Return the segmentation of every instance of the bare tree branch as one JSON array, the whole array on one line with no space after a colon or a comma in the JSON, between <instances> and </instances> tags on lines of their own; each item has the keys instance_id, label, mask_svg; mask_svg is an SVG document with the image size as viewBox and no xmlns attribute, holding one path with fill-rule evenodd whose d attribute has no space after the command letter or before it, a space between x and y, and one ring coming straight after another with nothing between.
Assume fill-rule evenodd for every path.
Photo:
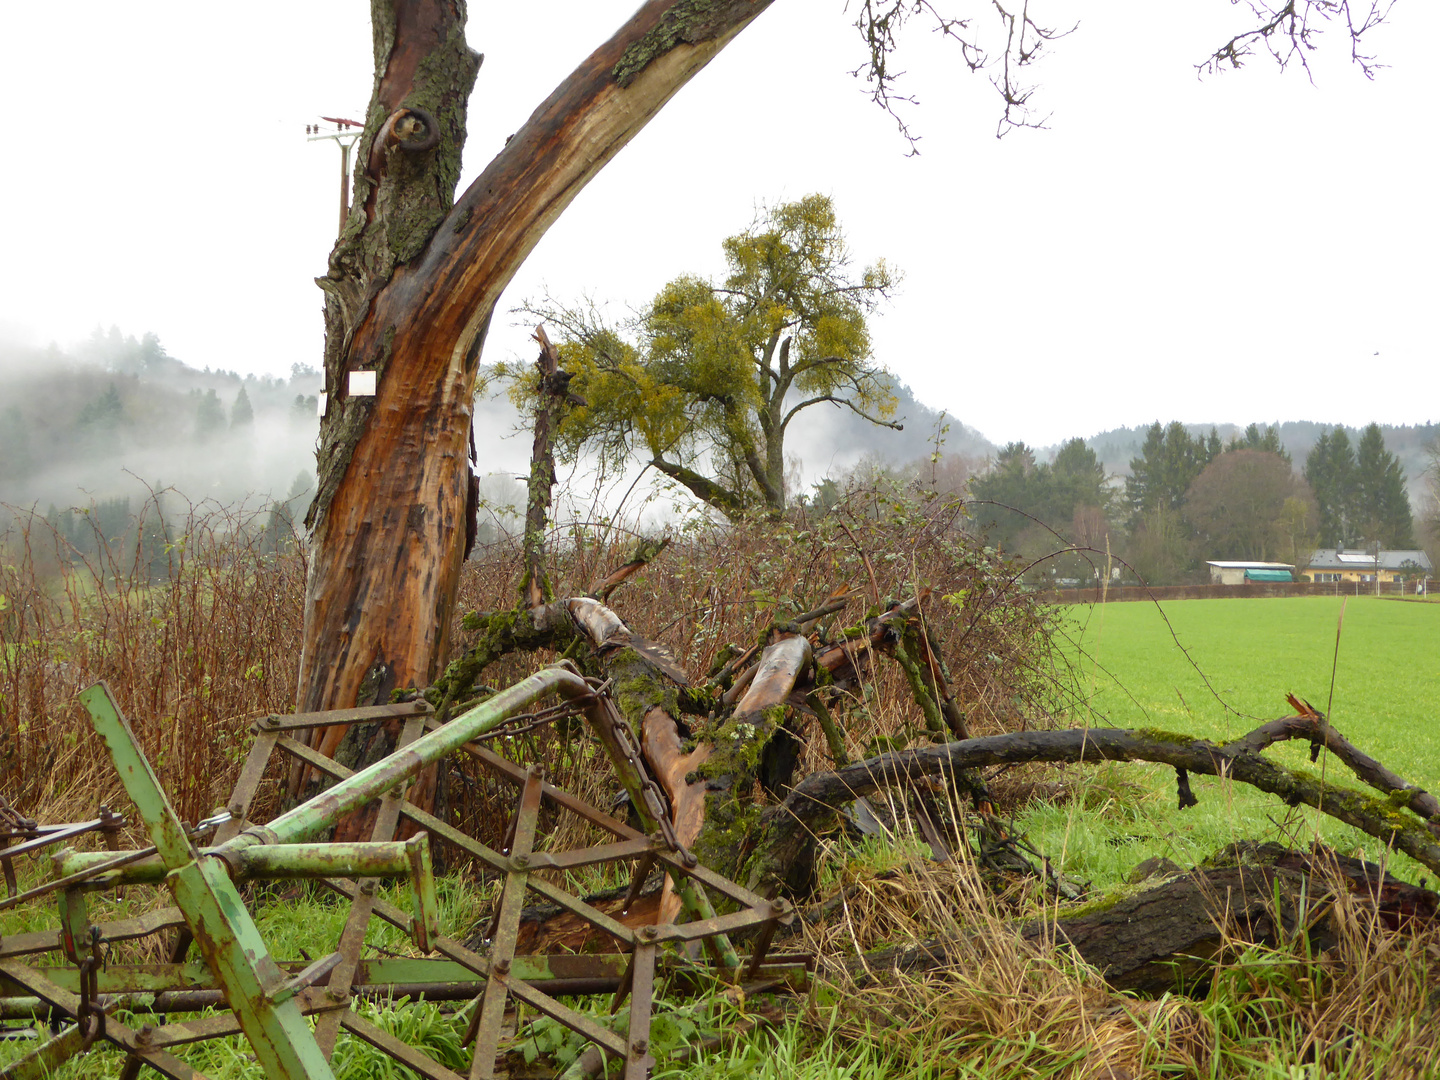
<instances>
[{"instance_id":1,"label":"bare tree branch","mask_svg":"<svg viewBox=\"0 0 1440 1080\"><path fill-rule=\"evenodd\" d=\"M886 420L869 414L850 399L829 395L820 395L799 402L787 412L781 424L782 430L786 428L793 417L801 410L815 404L829 402L848 407L851 411L877 426L882 426L897 430L903 430L903 422Z\"/></svg>"},{"instance_id":2,"label":"bare tree branch","mask_svg":"<svg viewBox=\"0 0 1440 1080\"><path fill-rule=\"evenodd\" d=\"M1367 0L1358 19L1351 0L1287 0L1282 5L1263 0L1245 0L1245 5L1254 15L1257 25L1236 34L1196 67L1201 73L1210 74L1243 66L1246 60L1263 52L1268 54L1282 70L1295 61L1310 75L1308 54L1316 49L1318 39L1329 25L1337 23L1346 31L1350 46L1351 60L1359 66L1368 80L1380 66L1373 54L1362 51L1362 37L1386 21L1396 0Z\"/></svg>"}]
</instances>

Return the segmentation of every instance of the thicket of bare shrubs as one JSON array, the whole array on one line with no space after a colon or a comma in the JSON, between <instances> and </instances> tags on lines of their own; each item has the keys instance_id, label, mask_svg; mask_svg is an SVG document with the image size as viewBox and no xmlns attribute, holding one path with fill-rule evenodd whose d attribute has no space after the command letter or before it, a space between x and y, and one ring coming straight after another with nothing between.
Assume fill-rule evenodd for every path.
<instances>
[{"instance_id":1,"label":"thicket of bare shrubs","mask_svg":"<svg viewBox=\"0 0 1440 1080\"><path fill-rule=\"evenodd\" d=\"M26 814L61 821L89 816L100 801L123 802L108 759L73 695L98 678L109 682L183 817L194 821L224 802L247 748L249 722L266 712L291 712L300 644L305 566L301 544L275 542L260 512L200 505L166 516L162 565L142 538L157 531L134 528L123 538L98 537L91 553L81 553L38 517L16 513L4 535L0 575L0 792ZM959 504L897 487L860 492L823 517L720 527L696 522L678 529L660 557L612 597L611 604L635 631L669 646L684 668L699 679L725 644L747 645L771 626L843 592L851 601L835 618L837 628L861 621L867 611L930 589L924 612L944 648L959 700L977 734L1046 720L1064 699L1048 636L1050 614L1016 587L1007 568L958 529ZM901 673L886 662L838 714L852 758L917 737L922 725ZM559 594L578 593L629 558L634 531L610 524L576 524L555 530L549 546L551 575ZM577 731L538 731L510 752L543 763L550 775L600 802L613 786L590 755L576 753ZM514 607L520 572L518 541L483 548L464 568L460 612ZM482 835L501 830L511 796L466 771L449 793L453 811ZM511 683L552 657L514 654L485 672L490 686ZM829 765L823 738L810 738L801 773ZM457 656L468 644L466 631L458 624L451 639ZM142 513L156 517L173 499L149 501Z\"/></svg>"}]
</instances>

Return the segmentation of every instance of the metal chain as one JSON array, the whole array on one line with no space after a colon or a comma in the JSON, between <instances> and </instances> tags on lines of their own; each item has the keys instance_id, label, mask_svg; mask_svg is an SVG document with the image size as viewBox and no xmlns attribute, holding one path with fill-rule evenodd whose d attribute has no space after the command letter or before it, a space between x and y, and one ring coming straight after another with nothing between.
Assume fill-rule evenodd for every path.
<instances>
[{"instance_id":1,"label":"metal chain","mask_svg":"<svg viewBox=\"0 0 1440 1080\"><path fill-rule=\"evenodd\" d=\"M504 737L512 737L528 733L570 717L581 715L582 709L573 703L567 702L546 709L514 716L490 731L476 737L473 742L488 742Z\"/></svg>"},{"instance_id":2,"label":"metal chain","mask_svg":"<svg viewBox=\"0 0 1440 1080\"><path fill-rule=\"evenodd\" d=\"M77 1025L82 1036L80 1046L81 1052L87 1051L96 1040L104 1035L106 1030L106 1014L98 1001L98 972L106 964L101 952L102 936L100 927L92 924L89 929L91 952L79 965L80 1004L76 1014Z\"/></svg>"},{"instance_id":3,"label":"metal chain","mask_svg":"<svg viewBox=\"0 0 1440 1080\"><path fill-rule=\"evenodd\" d=\"M671 821L668 803L661 788L651 776L635 743L629 727L609 696L609 681L596 686L594 694L603 701L604 707L595 711L598 721L604 724L611 739L637 780L644 811L655 822L668 849L679 853L687 865L695 865L695 857L681 844Z\"/></svg>"}]
</instances>

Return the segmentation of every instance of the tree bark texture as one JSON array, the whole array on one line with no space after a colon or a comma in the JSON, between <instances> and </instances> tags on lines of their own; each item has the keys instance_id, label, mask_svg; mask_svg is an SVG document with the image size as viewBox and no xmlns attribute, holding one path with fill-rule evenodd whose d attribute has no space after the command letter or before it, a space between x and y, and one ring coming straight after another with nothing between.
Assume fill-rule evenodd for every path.
<instances>
[{"instance_id":1,"label":"tree bark texture","mask_svg":"<svg viewBox=\"0 0 1440 1080\"><path fill-rule=\"evenodd\" d=\"M337 708L386 698L395 687L429 685L443 662L464 546L471 402L485 328L502 290L541 236L579 191L679 89L768 4L767 0L651 0L547 99L454 205L449 201L459 174L466 105L479 60L464 44L464 5L458 0L374 0L376 83L357 157L354 207L321 284L326 296L326 412L321 432L318 493L307 518L313 542L297 698L301 710ZM347 376L356 370L377 372L375 397L351 396Z\"/></svg>"}]
</instances>

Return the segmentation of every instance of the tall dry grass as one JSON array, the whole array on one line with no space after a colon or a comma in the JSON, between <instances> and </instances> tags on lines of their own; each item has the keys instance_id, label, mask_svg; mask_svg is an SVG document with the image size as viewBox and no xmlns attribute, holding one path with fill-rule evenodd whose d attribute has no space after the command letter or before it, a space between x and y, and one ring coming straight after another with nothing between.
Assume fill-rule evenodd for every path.
<instances>
[{"instance_id":1,"label":"tall dry grass","mask_svg":"<svg viewBox=\"0 0 1440 1080\"><path fill-rule=\"evenodd\" d=\"M248 723L258 715L292 709L298 659L305 563L296 545L262 551L263 523L252 510L201 505L167 517L160 499L151 497L138 517L155 528L131 528L124 537L96 536L83 553L37 516L17 513L0 541L0 594L5 600L0 616L0 792L23 812L43 820L70 820L91 815L100 802L119 808L126 803L109 758L74 695L98 679L107 681L182 817L194 821L225 801L249 743Z\"/></svg>"},{"instance_id":2,"label":"tall dry grass","mask_svg":"<svg viewBox=\"0 0 1440 1080\"><path fill-rule=\"evenodd\" d=\"M74 694L99 678L108 681L182 816L193 821L225 802L249 743L248 725L257 715L292 710L301 638L305 560L301 542L277 543L261 511L201 504L166 514L177 499L152 497L124 537L96 536L77 546L35 515L15 514L0 543L0 793L30 816L67 821L93 814L97 804L126 805L108 759ZM1068 703L1048 639L1049 613L1014 585L1009 568L959 530L958 506L907 488L858 492L823 518L722 526L695 521L676 528L669 549L612 597L611 604L635 631L669 646L686 669L701 678L723 645L748 645L768 628L845 590L852 600L835 625L854 624L885 604L930 588L926 616L943 645L959 701L977 732L1045 722ZM896 665L881 659L837 711L852 759L871 755L878 745L918 737L921 719ZM560 595L580 593L628 559L637 534L619 523L577 523L552 531L550 573ZM553 780L604 806L613 792L609 772L574 729L540 730L500 749L519 760L541 763ZM519 544L505 541L481 550L465 565L457 613L511 608L518 602ZM487 842L500 841L515 793L470 766L451 769L450 801L456 820ZM493 686L509 685L554 656L513 655L494 665L484 678ZM801 772L829 766L824 739L809 736ZM456 656L471 642L458 620L452 636ZM274 787L263 788L258 813L273 809Z\"/></svg>"},{"instance_id":3,"label":"tall dry grass","mask_svg":"<svg viewBox=\"0 0 1440 1080\"><path fill-rule=\"evenodd\" d=\"M1000 895L963 843L952 860L941 864L924 857L914 823L900 810L896 844L844 866L813 906L829 917L804 923L805 946L817 956L822 988L804 1018L819 1043L838 1035L859 1046L874 1045L918 1076L1054 1077L1058 1080L1133 1080L1160 1076L1293 1080L1419 1080L1440 1075L1440 926L1414 924L1390 930L1369 897L1352 893L1345 881L1314 879L1310 910L1300 926L1321 930L1329 946L1321 950L1303 929L1288 941L1259 943L1239 938L1231 925L1203 996L1146 998L1113 992L1099 972L1062 947L1054 933L1027 940L1016 932L1017 918L1054 918L1060 912L1033 881ZM898 964L907 947L924 941L943 945L944 965Z\"/></svg>"}]
</instances>

